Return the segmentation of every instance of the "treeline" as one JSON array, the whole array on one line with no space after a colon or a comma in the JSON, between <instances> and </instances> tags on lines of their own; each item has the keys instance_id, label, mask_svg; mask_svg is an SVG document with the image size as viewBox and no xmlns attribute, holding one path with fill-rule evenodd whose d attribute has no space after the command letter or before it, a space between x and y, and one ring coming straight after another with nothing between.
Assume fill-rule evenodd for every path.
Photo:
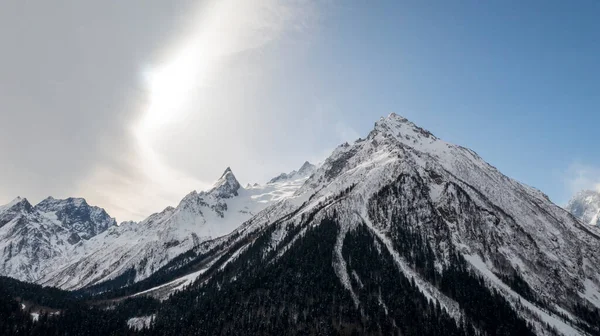
<instances>
[{"instance_id":1,"label":"treeline","mask_svg":"<svg viewBox=\"0 0 600 336\"><path fill-rule=\"evenodd\" d=\"M394 247L422 277L435 286L443 293L457 302L475 328L489 335L534 335L533 326L518 316L510 304L501 294L485 285L484 279L470 271L465 260L456 250L452 244L451 236L441 218L437 217L434 208L429 202L428 191L423 182L414 176L400 175L396 182L381 189L369 202L369 211L371 218L382 221L391 229L390 234ZM430 242L437 243L443 242L447 246L449 262L442 260L436 260L437 254ZM520 287L519 291L533 295L526 283L519 278L513 277L512 285ZM446 265L441 273L436 267L436 262ZM474 213L473 218L477 217Z\"/></svg>"},{"instance_id":2,"label":"treeline","mask_svg":"<svg viewBox=\"0 0 600 336\"><path fill-rule=\"evenodd\" d=\"M87 335L91 336L114 335L132 335L136 333L128 328L127 321L130 317L149 315L156 312L160 302L151 298L138 298L125 300L118 304L92 305L84 300L75 298L74 293L50 287L45 287L3 277L0 280L0 335L41 335ZM37 322L32 317L32 313L37 314ZM28 304L24 309L22 302Z\"/></svg>"},{"instance_id":3,"label":"treeline","mask_svg":"<svg viewBox=\"0 0 600 336\"><path fill-rule=\"evenodd\" d=\"M361 302L357 307L348 290L343 287L333 267L333 253L339 229L336 218L324 219L318 226L306 226L306 232L292 244L289 250L274 262L269 262L274 255L264 255L265 248L270 241L271 233L269 229L235 260L230 262L223 271L214 275L203 287L196 287L176 294L159 309L153 328L145 333L156 335L244 335L252 334L265 335L361 335L366 334L441 335L474 335L474 328L470 325L457 323L438 303L427 300L419 291L417 287L398 270L389 254L380 255L375 249L372 238L365 230L348 233L344 243L344 259L353 261L347 265L362 274L363 285L353 285Z\"/></svg>"}]
</instances>

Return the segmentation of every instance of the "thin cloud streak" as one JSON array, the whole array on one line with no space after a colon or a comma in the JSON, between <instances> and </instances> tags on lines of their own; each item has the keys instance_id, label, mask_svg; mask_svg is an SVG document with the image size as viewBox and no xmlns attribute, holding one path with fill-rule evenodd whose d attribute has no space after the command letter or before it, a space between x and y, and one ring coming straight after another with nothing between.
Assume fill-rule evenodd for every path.
<instances>
[{"instance_id":1,"label":"thin cloud streak","mask_svg":"<svg viewBox=\"0 0 600 336\"><path fill-rule=\"evenodd\" d=\"M578 192L584 190L594 190L600 192L600 168L581 163L574 163L569 166L565 175L565 185L570 195L573 195Z\"/></svg>"}]
</instances>

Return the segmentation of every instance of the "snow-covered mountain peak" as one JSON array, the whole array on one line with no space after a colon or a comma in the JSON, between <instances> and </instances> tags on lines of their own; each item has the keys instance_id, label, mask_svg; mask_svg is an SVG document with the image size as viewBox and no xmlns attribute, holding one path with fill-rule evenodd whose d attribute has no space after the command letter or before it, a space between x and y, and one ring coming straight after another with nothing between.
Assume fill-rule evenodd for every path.
<instances>
[{"instance_id":1,"label":"snow-covered mountain peak","mask_svg":"<svg viewBox=\"0 0 600 336\"><path fill-rule=\"evenodd\" d=\"M17 197L10 202L4 205L0 206L0 228L20 215L25 215L33 212L33 207L26 198Z\"/></svg>"},{"instance_id":2,"label":"snow-covered mountain peak","mask_svg":"<svg viewBox=\"0 0 600 336\"><path fill-rule=\"evenodd\" d=\"M87 240L96 235L117 224L115 219L109 216L104 209L94 206L90 206L84 198L75 198L71 197L66 199L57 199L52 197L48 197L37 204L34 208L47 218L60 221L64 226L78 235L82 238Z\"/></svg>"},{"instance_id":3,"label":"snow-covered mountain peak","mask_svg":"<svg viewBox=\"0 0 600 336\"><path fill-rule=\"evenodd\" d=\"M8 203L4 205L0 206L0 209L7 208L8 208L22 201L23 201L24 198L18 196L12 200Z\"/></svg>"},{"instance_id":4,"label":"snow-covered mountain peak","mask_svg":"<svg viewBox=\"0 0 600 336\"><path fill-rule=\"evenodd\" d=\"M389 116L383 117L378 121L375 124L374 130L371 132L370 137L373 137L378 134L382 134L396 138L403 141L430 141L428 142L438 140L432 133L416 125L407 119L392 112Z\"/></svg>"},{"instance_id":5,"label":"snow-covered mountain peak","mask_svg":"<svg viewBox=\"0 0 600 336\"><path fill-rule=\"evenodd\" d=\"M28 200L26 198L22 198L18 196L10 202L4 205L0 205L0 214L4 213L6 211L17 208L24 209L29 209L29 211L32 207Z\"/></svg>"},{"instance_id":6,"label":"snow-covered mountain peak","mask_svg":"<svg viewBox=\"0 0 600 336\"><path fill-rule=\"evenodd\" d=\"M232 171L230 167L227 167L222 175L214 184L212 188L207 193L219 198L230 198L238 195L238 190L242 187L238 181Z\"/></svg>"},{"instance_id":7,"label":"snow-covered mountain peak","mask_svg":"<svg viewBox=\"0 0 600 336\"><path fill-rule=\"evenodd\" d=\"M18 279L29 281L34 281L51 271L60 266L60 259L72 256L73 249L110 228L117 225L115 219L109 216L104 209L90 205L82 198L57 199L50 197L33 206L29 203L27 199L18 197L10 203L0 208L0 249L3 262L0 268L0 275L9 275Z\"/></svg>"},{"instance_id":8,"label":"snow-covered mountain peak","mask_svg":"<svg viewBox=\"0 0 600 336\"><path fill-rule=\"evenodd\" d=\"M579 219L586 224L600 226L600 192L591 190L584 190L577 193L569 202L566 209Z\"/></svg>"}]
</instances>

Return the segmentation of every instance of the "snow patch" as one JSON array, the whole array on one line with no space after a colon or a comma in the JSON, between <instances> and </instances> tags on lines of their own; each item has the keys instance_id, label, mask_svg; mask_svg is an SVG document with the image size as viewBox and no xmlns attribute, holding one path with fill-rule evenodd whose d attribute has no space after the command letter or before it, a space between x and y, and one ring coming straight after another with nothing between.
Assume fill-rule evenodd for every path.
<instances>
[{"instance_id":1,"label":"snow patch","mask_svg":"<svg viewBox=\"0 0 600 336\"><path fill-rule=\"evenodd\" d=\"M349 291L352 298L357 309L360 303L357 296L352 287L350 277L347 271L347 265L344 259L342 254L343 242L348 231L348 226L345 225L340 228L340 232L338 234L334 248L333 263L333 267L336 274L340 280L344 288L345 288Z\"/></svg>"},{"instance_id":2,"label":"snow patch","mask_svg":"<svg viewBox=\"0 0 600 336\"><path fill-rule=\"evenodd\" d=\"M130 318L127 322L127 324L130 329L139 330L150 327L152 322L155 318L155 314L152 315L137 317Z\"/></svg>"},{"instance_id":3,"label":"snow patch","mask_svg":"<svg viewBox=\"0 0 600 336\"><path fill-rule=\"evenodd\" d=\"M585 298L586 299L591 303L598 308L600 308L600 291L596 285L590 279L586 279L584 282L585 293L579 293L581 297Z\"/></svg>"}]
</instances>

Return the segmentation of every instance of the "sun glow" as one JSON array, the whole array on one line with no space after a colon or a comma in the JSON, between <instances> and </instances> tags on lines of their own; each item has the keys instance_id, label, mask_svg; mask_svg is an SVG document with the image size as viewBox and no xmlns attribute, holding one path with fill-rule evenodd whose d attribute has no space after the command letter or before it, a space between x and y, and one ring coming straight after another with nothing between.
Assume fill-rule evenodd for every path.
<instances>
[{"instance_id":1,"label":"sun glow","mask_svg":"<svg viewBox=\"0 0 600 336\"><path fill-rule=\"evenodd\" d=\"M147 75L147 81L149 101L147 110L139 126L141 131L151 131L177 120L183 117L183 111L186 101L190 96L193 90L199 86L206 78L206 70L214 63L201 55L192 47L181 50L179 54L168 63L151 71Z\"/></svg>"},{"instance_id":2,"label":"sun glow","mask_svg":"<svg viewBox=\"0 0 600 336\"><path fill-rule=\"evenodd\" d=\"M160 51L160 57L151 65L146 64L141 73L143 98L137 101L138 95L134 96L131 106L140 106L139 115L130 125L131 143L124 143L128 154L114 158L115 162L98 167L88 179L96 181L95 185L109 186L96 194L114 205L128 204L132 209L121 209L120 217L141 219L159 206L172 205L192 189L200 190L210 186L211 181L201 181L192 170L185 166L186 159L178 161L183 143L187 143L197 133L217 132L210 127L221 111L216 107L221 100L236 99L232 113L245 109L244 92L238 87L232 88L227 84L236 80L240 73L236 70L258 70L262 61L253 56L260 56L263 47L276 40L286 31L300 29L305 26L306 19L312 11L312 7L304 0L281 1L277 0L206 0L199 3L199 8L189 8L184 12L190 14L181 20L187 22L178 29L185 32ZM261 87L260 75L252 84Z\"/></svg>"},{"instance_id":3,"label":"sun glow","mask_svg":"<svg viewBox=\"0 0 600 336\"><path fill-rule=\"evenodd\" d=\"M147 74L147 88L149 100L147 109L137 127L137 133L143 137L175 121L185 119L185 105L201 87L209 84L211 77L217 73L222 64L223 59L242 51L259 47L276 38L282 28L291 15L289 9L274 0L249 1L220 0L207 2L199 11L190 35L183 39L174 52L170 53L165 62L151 70Z\"/></svg>"}]
</instances>

